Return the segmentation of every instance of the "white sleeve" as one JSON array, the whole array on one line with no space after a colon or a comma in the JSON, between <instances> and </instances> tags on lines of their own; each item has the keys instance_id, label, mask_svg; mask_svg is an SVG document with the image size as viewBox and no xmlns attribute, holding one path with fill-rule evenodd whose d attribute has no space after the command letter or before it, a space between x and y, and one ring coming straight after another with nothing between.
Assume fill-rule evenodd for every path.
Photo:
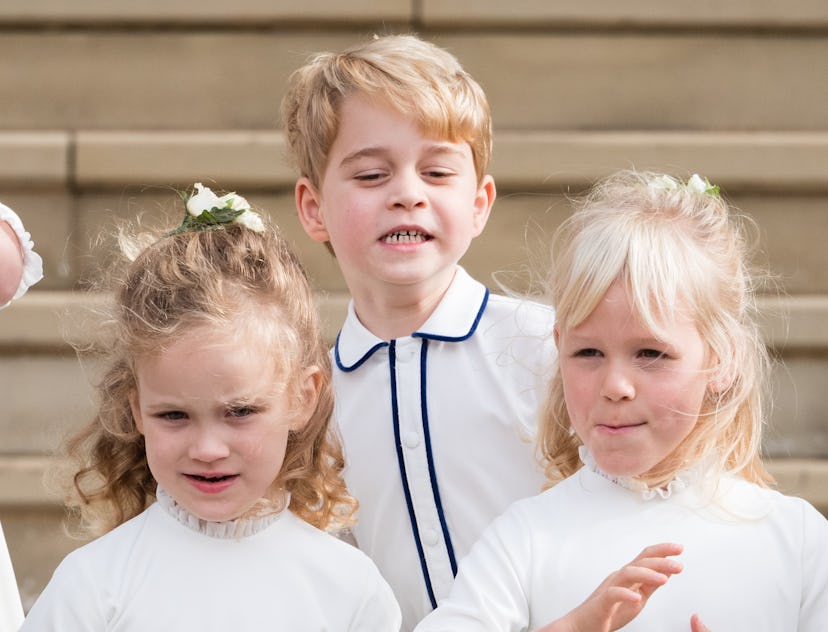
<instances>
[{"instance_id":1,"label":"white sleeve","mask_svg":"<svg viewBox=\"0 0 828 632\"><path fill-rule=\"evenodd\" d=\"M43 278L43 267L41 257L33 250L34 244L29 233L25 229L21 220L13 210L0 202L0 221L6 221L11 227L19 239L23 253L24 259L23 264L24 268L21 280L13 299L19 298L33 285ZM6 306L2 305L0 309Z\"/></svg>"},{"instance_id":2,"label":"white sleeve","mask_svg":"<svg viewBox=\"0 0 828 632\"><path fill-rule=\"evenodd\" d=\"M68 630L75 632L100 632L107 629L108 616L100 578L96 581L83 562L82 549L69 554L56 569L51 579L27 615L20 632L64 632Z\"/></svg>"},{"instance_id":3,"label":"white sleeve","mask_svg":"<svg viewBox=\"0 0 828 632\"><path fill-rule=\"evenodd\" d=\"M397 601L390 587L372 563L368 565L370 571L365 579L365 596L349 627L349 632L399 632L401 624L401 612Z\"/></svg>"},{"instance_id":4,"label":"white sleeve","mask_svg":"<svg viewBox=\"0 0 828 632\"><path fill-rule=\"evenodd\" d=\"M3 533L0 525L0 632L12 632L18 629L23 620L23 611L12 565Z\"/></svg>"},{"instance_id":5,"label":"white sleeve","mask_svg":"<svg viewBox=\"0 0 828 632\"><path fill-rule=\"evenodd\" d=\"M530 615L528 599L529 585L528 579L531 575L532 541L529 525L513 505L489 526L459 565L458 572L450 594L440 602L437 609L420 622L414 632L521 632L529 629Z\"/></svg>"},{"instance_id":6,"label":"white sleeve","mask_svg":"<svg viewBox=\"0 0 828 632\"><path fill-rule=\"evenodd\" d=\"M802 561L803 574L802 581L802 594L798 632L825 632L828 619L828 520L811 505L804 503Z\"/></svg>"}]
</instances>

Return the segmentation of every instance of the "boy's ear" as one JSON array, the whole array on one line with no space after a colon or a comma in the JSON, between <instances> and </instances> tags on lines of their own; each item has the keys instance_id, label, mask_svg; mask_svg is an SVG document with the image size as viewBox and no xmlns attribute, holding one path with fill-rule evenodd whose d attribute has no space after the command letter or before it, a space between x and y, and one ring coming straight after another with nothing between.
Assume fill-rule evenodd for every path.
<instances>
[{"instance_id":1,"label":"boy's ear","mask_svg":"<svg viewBox=\"0 0 828 632\"><path fill-rule=\"evenodd\" d=\"M475 197L474 206L474 237L480 236L486 224L496 197L496 189L493 177L486 174L478 187Z\"/></svg>"},{"instance_id":2,"label":"boy's ear","mask_svg":"<svg viewBox=\"0 0 828 632\"><path fill-rule=\"evenodd\" d=\"M316 241L324 243L330 241L327 229L321 211L321 198L318 192L307 177L302 177L297 180L295 187L295 203L300 221L307 235Z\"/></svg>"},{"instance_id":3,"label":"boy's ear","mask_svg":"<svg viewBox=\"0 0 828 632\"><path fill-rule=\"evenodd\" d=\"M295 431L301 430L311 418L316 408L318 402L322 381L322 377L321 370L316 365L303 369L297 389L298 400L296 409L290 424L290 430Z\"/></svg>"}]
</instances>

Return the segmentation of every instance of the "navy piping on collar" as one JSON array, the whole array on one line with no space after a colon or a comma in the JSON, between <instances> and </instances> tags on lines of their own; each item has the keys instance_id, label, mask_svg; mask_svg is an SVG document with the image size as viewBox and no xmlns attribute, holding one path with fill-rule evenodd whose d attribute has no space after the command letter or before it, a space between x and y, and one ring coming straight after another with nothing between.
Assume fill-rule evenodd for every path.
<instances>
[{"instance_id":1,"label":"navy piping on collar","mask_svg":"<svg viewBox=\"0 0 828 632\"><path fill-rule=\"evenodd\" d=\"M334 352L335 362L338 368L344 372L350 372L355 370L370 358L373 353L380 349L390 345L386 342L379 342L369 349L357 362L350 366L346 366L342 363L339 352L339 342L341 334L341 330L337 335L334 347Z\"/></svg>"},{"instance_id":2,"label":"navy piping on collar","mask_svg":"<svg viewBox=\"0 0 828 632\"><path fill-rule=\"evenodd\" d=\"M448 342L461 342L471 337L475 332L478 326L487 305L490 293L488 288L485 288L484 296L474 320L468 332L461 336L446 336L424 332L415 332L411 335L416 338L429 339ZM337 335L334 347L334 357L337 367L344 372L350 372L356 370L374 354L377 350L387 346L389 343L383 341L379 342L372 347L356 362L349 366L343 365L339 351L339 343L342 332L341 330Z\"/></svg>"},{"instance_id":3,"label":"navy piping on collar","mask_svg":"<svg viewBox=\"0 0 828 632\"><path fill-rule=\"evenodd\" d=\"M433 591L417 523L408 483L400 434L396 381L395 358L395 341L392 340L389 346L389 357L391 388L392 410L393 426L398 463L411 526L428 595L432 608L437 608L437 603Z\"/></svg>"},{"instance_id":4,"label":"navy piping on collar","mask_svg":"<svg viewBox=\"0 0 828 632\"><path fill-rule=\"evenodd\" d=\"M420 388L422 420L429 475L432 491L448 555L453 576L457 575L457 563L441 500L433 458L428 418L427 395L427 383L426 379L427 363L428 339L424 339L422 343L421 364L421 384Z\"/></svg>"},{"instance_id":5,"label":"navy piping on collar","mask_svg":"<svg viewBox=\"0 0 828 632\"><path fill-rule=\"evenodd\" d=\"M411 337L416 337L440 341L451 342L460 342L469 338L475 333L486 307L489 297L489 289L485 288L484 296L474 320L468 332L462 336L453 337L427 333L428 332L414 332ZM369 353L373 353L373 348Z\"/></svg>"}]
</instances>

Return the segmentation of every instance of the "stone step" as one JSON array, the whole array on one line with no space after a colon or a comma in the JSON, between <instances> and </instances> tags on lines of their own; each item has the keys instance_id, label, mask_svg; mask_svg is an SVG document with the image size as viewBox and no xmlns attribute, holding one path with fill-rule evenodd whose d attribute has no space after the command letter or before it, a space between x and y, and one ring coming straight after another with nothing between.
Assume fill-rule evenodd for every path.
<instances>
[{"instance_id":1,"label":"stone step","mask_svg":"<svg viewBox=\"0 0 828 632\"><path fill-rule=\"evenodd\" d=\"M759 27L774 28L815 28L828 25L828 6L820 0L795 0L789 3L758 3L747 0L728 1L704 0L691 3L674 3L657 0L630 0L623 2L612 0L594 0L587 2L576 0L524 0L507 4L501 0L421 0L423 20L428 25L453 25L532 28L556 26L616 29L650 27L669 27L689 29L729 28L742 30Z\"/></svg>"},{"instance_id":2,"label":"stone step","mask_svg":"<svg viewBox=\"0 0 828 632\"><path fill-rule=\"evenodd\" d=\"M633 165L684 174L699 171L721 186L732 202L757 220L770 269L776 273L784 290L791 294L828 294L828 257L822 240L828 229L828 132L812 133L559 132L551 133L497 132L493 172L500 192L488 228L475 242L463 263L477 276L489 283L493 272L523 268L528 262L527 248L540 250L546 237L570 210L561 192L576 193L590 181L613 170ZM105 261L105 247L89 245L118 218L130 218L145 210L151 217L178 203L172 188L185 189L198 179L226 190L238 190L275 219L294 243L320 291L344 292L344 284L335 264L323 248L305 238L293 210L292 185L295 176L284 160L282 134L274 131L81 131L74 133L44 132L0 132L0 198L19 212L45 260L47 278L33 290L67 290L75 287L81 277Z\"/></svg>"},{"instance_id":3,"label":"stone step","mask_svg":"<svg viewBox=\"0 0 828 632\"><path fill-rule=\"evenodd\" d=\"M692 3L665 3L659 0L632 0L622 3L611 0L597 0L587 3L577 0L523 0L517 3L505 3L499 0L354 0L346 4L335 0L307 0L301 3L290 0L237 0L232 5L216 0L197 2L193 0L148 0L123 6L100 0L76 0L70 3L59 0L41 0L35 3L25 0L5 0L0 7L0 23L20 25L79 25L120 24L249 26L298 21L328 24L348 24L358 21L376 24L398 23L414 27L435 25L457 28L486 26L535 28L542 26L625 28L635 27L726 28L741 30L759 27L774 28L813 28L828 25L828 10L821 0L791 0L785 3L757 3L750 0L734 0L724 3L708 0Z\"/></svg>"},{"instance_id":4,"label":"stone step","mask_svg":"<svg viewBox=\"0 0 828 632\"><path fill-rule=\"evenodd\" d=\"M91 418L94 405L94 394L90 385L95 382L98 366L93 355L85 354L80 363L64 340L70 340L81 349L107 344L98 323L88 309L107 299L102 295L94 297L68 292L32 291L4 312L0 325L0 382L4 390L4 413L0 420L0 435L3 439L0 455L39 456L55 449L62 437ZM765 443L767 453L773 457L828 458L828 403L823 394L828 379L828 332L824 326L828 316L828 296L800 296L762 300L764 330L767 341L784 362L775 369L772 396L774 404ZM318 298L326 339L332 341L343 318L348 296L344 293L320 293Z\"/></svg>"},{"instance_id":5,"label":"stone step","mask_svg":"<svg viewBox=\"0 0 828 632\"><path fill-rule=\"evenodd\" d=\"M509 131L496 126L492 170L501 190L553 190L586 183L613 170L631 166L669 170L702 172L729 189L752 190L825 191L828 187L828 131L799 132L569 131ZM0 131L0 185L7 189L48 187L111 188L134 184L147 186L188 185L195 179L217 180L241 187L291 188L296 174L286 161L284 136L276 130L80 130L73 132Z\"/></svg>"},{"instance_id":6,"label":"stone step","mask_svg":"<svg viewBox=\"0 0 828 632\"><path fill-rule=\"evenodd\" d=\"M828 108L823 107L826 82L823 66L813 60L828 58L828 38L818 31L770 31L747 29L738 33L708 29L693 31L493 30L462 31L431 29L421 34L454 52L487 91L499 130L634 130L807 131L828 129ZM212 28L118 30L94 28L6 30L3 35L4 55L29 63L0 64L0 120L3 128L23 130L110 129L273 129L279 124L278 108L289 74L313 51L340 49L365 36L363 26L325 30L312 26L286 26L243 30ZM46 86L50 98L41 97Z\"/></svg>"}]
</instances>

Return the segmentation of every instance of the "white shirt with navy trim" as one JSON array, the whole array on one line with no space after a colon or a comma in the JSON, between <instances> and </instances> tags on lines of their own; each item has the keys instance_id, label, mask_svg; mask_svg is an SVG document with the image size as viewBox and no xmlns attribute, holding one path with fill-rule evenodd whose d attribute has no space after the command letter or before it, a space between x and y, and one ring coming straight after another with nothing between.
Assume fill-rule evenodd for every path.
<instances>
[{"instance_id":1,"label":"white shirt with navy trim","mask_svg":"<svg viewBox=\"0 0 828 632\"><path fill-rule=\"evenodd\" d=\"M368 331L358 320L352 302L333 351L337 418L346 454L345 482L361 504L354 533L360 547L373 559L395 592L403 613L403 630L409 630L450 591L458 563L488 524L515 500L538 493L544 481L533 444L538 412L554 352L552 309L535 303L492 294L459 267L454 280L429 320L413 335L385 342Z\"/></svg>"}]
</instances>

